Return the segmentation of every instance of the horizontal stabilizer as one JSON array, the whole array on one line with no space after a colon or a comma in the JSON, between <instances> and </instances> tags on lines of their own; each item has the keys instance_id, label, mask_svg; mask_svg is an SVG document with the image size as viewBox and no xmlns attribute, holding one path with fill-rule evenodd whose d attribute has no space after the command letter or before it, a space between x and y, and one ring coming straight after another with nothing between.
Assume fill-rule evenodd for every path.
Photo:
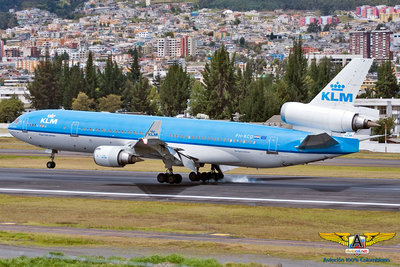
<instances>
[{"instance_id":1,"label":"horizontal stabilizer","mask_svg":"<svg viewBox=\"0 0 400 267\"><path fill-rule=\"evenodd\" d=\"M339 143L329 135L326 133L320 133L322 134L313 135L311 134L306 137L302 142L298 148L303 150L312 149L318 149L330 147L335 145Z\"/></svg>"}]
</instances>

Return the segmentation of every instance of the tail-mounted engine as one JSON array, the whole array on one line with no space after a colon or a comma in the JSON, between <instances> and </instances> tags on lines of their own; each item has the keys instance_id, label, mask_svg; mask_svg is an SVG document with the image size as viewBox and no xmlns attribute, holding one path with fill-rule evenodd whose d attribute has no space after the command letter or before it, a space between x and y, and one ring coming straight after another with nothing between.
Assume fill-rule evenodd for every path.
<instances>
[{"instance_id":1,"label":"tail-mounted engine","mask_svg":"<svg viewBox=\"0 0 400 267\"><path fill-rule=\"evenodd\" d=\"M139 157L125 150L126 148L122 146L100 146L95 149L94 154L94 159L95 163L101 166L110 167L122 167L128 164L133 164L139 161L143 161Z\"/></svg>"},{"instance_id":2,"label":"tail-mounted engine","mask_svg":"<svg viewBox=\"0 0 400 267\"><path fill-rule=\"evenodd\" d=\"M379 125L353 111L343 110L319 106L294 102L288 102L283 105L281 109L281 117L284 122L297 126L334 132L352 132L361 129L367 129L371 127L379 126Z\"/></svg>"}]
</instances>

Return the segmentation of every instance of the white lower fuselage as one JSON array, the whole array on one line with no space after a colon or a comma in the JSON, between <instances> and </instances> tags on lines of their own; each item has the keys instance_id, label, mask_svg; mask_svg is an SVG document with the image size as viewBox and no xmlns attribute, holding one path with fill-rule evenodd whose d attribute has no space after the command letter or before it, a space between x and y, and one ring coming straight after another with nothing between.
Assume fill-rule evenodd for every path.
<instances>
[{"instance_id":1,"label":"white lower fuselage","mask_svg":"<svg viewBox=\"0 0 400 267\"><path fill-rule=\"evenodd\" d=\"M327 159L339 156L339 154L301 153L279 152L271 152L264 150L257 150L214 146L186 144L170 142L168 146L182 150L193 157L198 159L198 163L207 163L221 165L239 166L259 168L267 168L289 166ZM136 140L102 137L85 136L83 135L76 136L65 134L15 130L10 129L10 133L18 139L39 147L61 151L83 152L92 154L97 147L102 146L123 146L137 142ZM144 158L151 158L162 159L154 153L138 155Z\"/></svg>"}]
</instances>

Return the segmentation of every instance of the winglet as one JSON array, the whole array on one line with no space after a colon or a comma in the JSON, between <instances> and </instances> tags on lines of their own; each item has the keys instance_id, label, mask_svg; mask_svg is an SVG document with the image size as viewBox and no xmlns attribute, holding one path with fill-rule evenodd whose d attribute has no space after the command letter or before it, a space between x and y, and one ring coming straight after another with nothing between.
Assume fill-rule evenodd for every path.
<instances>
[{"instance_id":1,"label":"winglet","mask_svg":"<svg viewBox=\"0 0 400 267\"><path fill-rule=\"evenodd\" d=\"M162 121L154 121L153 123L145 135L146 136L142 139L159 139L161 127Z\"/></svg>"}]
</instances>

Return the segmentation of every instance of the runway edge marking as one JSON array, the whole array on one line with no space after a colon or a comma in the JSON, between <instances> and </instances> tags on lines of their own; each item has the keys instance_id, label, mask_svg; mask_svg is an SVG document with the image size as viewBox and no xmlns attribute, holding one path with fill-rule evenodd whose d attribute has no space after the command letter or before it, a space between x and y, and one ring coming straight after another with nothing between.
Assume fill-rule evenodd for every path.
<instances>
[{"instance_id":1,"label":"runway edge marking","mask_svg":"<svg viewBox=\"0 0 400 267\"><path fill-rule=\"evenodd\" d=\"M283 199L254 198L228 197L206 196L175 195L163 194L153 194L131 193L105 192L79 191L57 190L24 189L6 188L0 188L0 192L5 193L34 193L61 194L66 195L70 194L75 195L88 195L126 197L150 197L169 198L182 199L205 200L232 200L250 202L266 202L287 203L310 204L325 204L348 205L375 206L396 207L400 207L400 203L385 203L363 202L353 202L335 201L313 200L305 200Z\"/></svg>"}]
</instances>

